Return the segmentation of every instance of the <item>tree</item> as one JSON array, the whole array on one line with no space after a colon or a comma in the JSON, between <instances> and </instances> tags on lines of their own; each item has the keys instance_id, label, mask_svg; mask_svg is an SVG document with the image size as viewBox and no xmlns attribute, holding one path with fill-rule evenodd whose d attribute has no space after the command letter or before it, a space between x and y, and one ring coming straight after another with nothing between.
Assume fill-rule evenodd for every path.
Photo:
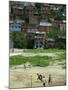
<instances>
[{"instance_id":1,"label":"tree","mask_svg":"<svg viewBox=\"0 0 68 90\"><path fill-rule=\"evenodd\" d=\"M14 45L14 48L27 49L32 49L34 45L34 35L33 35L30 33L18 32L12 32L11 34L10 32L10 37L13 41Z\"/></svg>"},{"instance_id":2,"label":"tree","mask_svg":"<svg viewBox=\"0 0 68 90\"><path fill-rule=\"evenodd\" d=\"M12 33L12 37L14 44L14 48L26 48L27 44L26 39L26 34L22 32L14 32Z\"/></svg>"},{"instance_id":3,"label":"tree","mask_svg":"<svg viewBox=\"0 0 68 90\"><path fill-rule=\"evenodd\" d=\"M27 37L26 35L27 41L27 47L28 49L32 49L34 46L34 37L31 33L27 33Z\"/></svg>"},{"instance_id":4,"label":"tree","mask_svg":"<svg viewBox=\"0 0 68 90\"><path fill-rule=\"evenodd\" d=\"M65 35L65 31L63 29L62 31L58 28L57 27L53 27L51 31L48 33L47 34L48 38L50 38L54 39L55 43L54 41L55 45L55 47L58 48L65 48L66 42Z\"/></svg>"}]
</instances>

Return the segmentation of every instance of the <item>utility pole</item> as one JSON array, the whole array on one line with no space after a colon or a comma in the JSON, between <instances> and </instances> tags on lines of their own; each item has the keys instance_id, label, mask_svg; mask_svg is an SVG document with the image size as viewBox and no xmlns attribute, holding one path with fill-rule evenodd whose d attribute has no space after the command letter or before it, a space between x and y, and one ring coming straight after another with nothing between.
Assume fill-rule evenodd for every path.
<instances>
[{"instance_id":1,"label":"utility pole","mask_svg":"<svg viewBox=\"0 0 68 90\"><path fill-rule=\"evenodd\" d=\"M32 87L32 74L31 76L31 89Z\"/></svg>"},{"instance_id":2,"label":"utility pole","mask_svg":"<svg viewBox=\"0 0 68 90\"><path fill-rule=\"evenodd\" d=\"M10 32L10 38L9 36L10 40L10 43L9 43L12 54L14 52L14 48L13 37L12 32Z\"/></svg>"},{"instance_id":3,"label":"utility pole","mask_svg":"<svg viewBox=\"0 0 68 90\"><path fill-rule=\"evenodd\" d=\"M13 37L13 33L11 33L11 37L12 49L12 54L14 51L14 46Z\"/></svg>"}]
</instances>

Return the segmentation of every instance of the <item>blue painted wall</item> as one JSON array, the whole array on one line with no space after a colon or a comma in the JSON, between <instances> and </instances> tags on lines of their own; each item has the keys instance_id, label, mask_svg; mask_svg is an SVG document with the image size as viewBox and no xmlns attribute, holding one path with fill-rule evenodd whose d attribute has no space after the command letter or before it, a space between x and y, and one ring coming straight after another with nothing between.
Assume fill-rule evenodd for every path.
<instances>
[{"instance_id":1,"label":"blue painted wall","mask_svg":"<svg viewBox=\"0 0 68 90\"><path fill-rule=\"evenodd\" d=\"M22 23L21 21L18 21L14 22L10 23L10 24L9 28L11 32L20 31L21 31L21 27Z\"/></svg>"}]
</instances>

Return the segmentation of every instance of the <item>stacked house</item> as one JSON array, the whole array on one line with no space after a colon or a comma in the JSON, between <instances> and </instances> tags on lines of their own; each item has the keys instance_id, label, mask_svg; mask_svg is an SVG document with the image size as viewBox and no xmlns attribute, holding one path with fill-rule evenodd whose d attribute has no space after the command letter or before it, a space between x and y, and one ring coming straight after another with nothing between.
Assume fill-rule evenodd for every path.
<instances>
[{"instance_id":1,"label":"stacked house","mask_svg":"<svg viewBox=\"0 0 68 90\"><path fill-rule=\"evenodd\" d=\"M50 13L50 9L52 8L52 5L48 4L43 4L43 3L39 5L39 3L37 4L38 3L23 2L14 2L10 1L10 9L9 7L10 13L9 12L10 18L10 29L11 33L13 31L17 31L24 32L29 34L30 32L33 36L34 34L34 44L33 48L44 48L45 44L46 44L47 36L47 32L48 32L50 31L52 26L53 26L54 22L54 19L53 22L51 22L48 20L48 16L52 13ZM62 29L63 24L62 26L60 23L60 28Z\"/></svg>"}]
</instances>

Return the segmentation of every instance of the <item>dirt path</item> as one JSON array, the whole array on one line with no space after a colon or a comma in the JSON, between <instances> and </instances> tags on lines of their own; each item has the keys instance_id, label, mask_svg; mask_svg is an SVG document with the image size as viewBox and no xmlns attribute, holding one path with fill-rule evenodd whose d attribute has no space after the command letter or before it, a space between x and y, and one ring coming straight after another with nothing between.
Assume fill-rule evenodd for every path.
<instances>
[{"instance_id":1,"label":"dirt path","mask_svg":"<svg viewBox=\"0 0 68 90\"><path fill-rule=\"evenodd\" d=\"M61 66L53 65L54 66L42 67L33 67L25 69L24 70L23 65L20 65L12 67L10 69L10 88L17 88L32 87L42 87L43 86L41 82L42 81L37 80L37 75L35 74L40 73L46 77L46 82L47 80L46 86L49 86L48 83L48 78L49 74L51 74L52 80L52 85L50 86L62 85L66 84L65 83L65 69L62 69ZM32 77L32 86L31 83L31 75Z\"/></svg>"},{"instance_id":2,"label":"dirt path","mask_svg":"<svg viewBox=\"0 0 68 90\"><path fill-rule=\"evenodd\" d=\"M21 55L26 57L31 56L29 57L35 56L39 56L37 55L42 56L51 56L52 57L57 55L54 53L26 53L22 52L20 53L10 53L10 56Z\"/></svg>"}]
</instances>

